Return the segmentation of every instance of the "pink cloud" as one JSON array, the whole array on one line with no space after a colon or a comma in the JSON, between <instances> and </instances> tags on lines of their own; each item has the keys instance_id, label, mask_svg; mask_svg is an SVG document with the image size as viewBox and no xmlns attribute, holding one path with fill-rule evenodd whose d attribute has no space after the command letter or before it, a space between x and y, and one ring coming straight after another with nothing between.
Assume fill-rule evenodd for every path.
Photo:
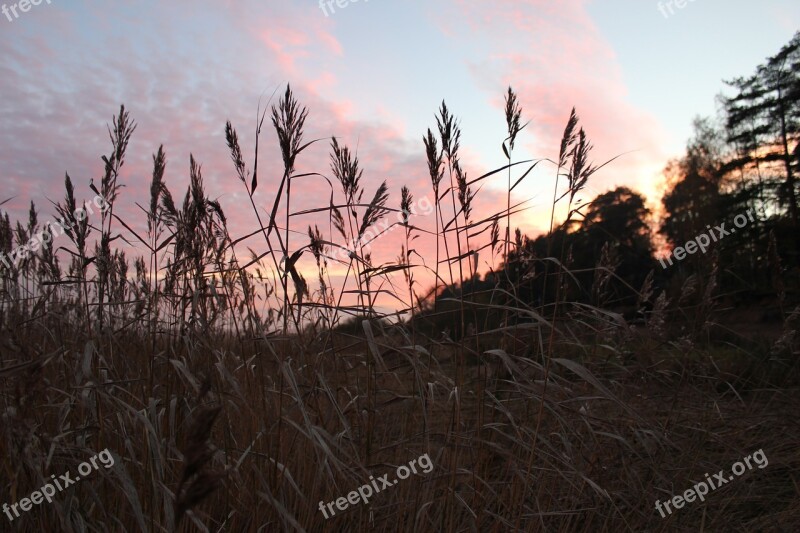
<instances>
[{"instance_id":1,"label":"pink cloud","mask_svg":"<svg viewBox=\"0 0 800 533\"><path fill-rule=\"evenodd\" d=\"M469 41L468 47L477 51L468 62L471 73L477 84L487 92L492 103L499 111L503 106L502 94L509 84L516 90L523 108L525 118L531 121L520 140L533 155L554 157L570 109L575 106L588 136L595 146L594 157L599 162L626 154L597 175L592 186L599 192L625 182L647 194L652 202L658 189L657 176L667 156L661 148L664 133L655 117L627 101L628 91L614 53L588 15L585 0L571 0L555 3L544 0L501 0L487 4L455 0L448 16L438 19L444 30L456 40Z\"/></svg>"},{"instance_id":2,"label":"pink cloud","mask_svg":"<svg viewBox=\"0 0 800 533\"><path fill-rule=\"evenodd\" d=\"M103 173L99 156L110 150L105 126L124 102L138 124L121 181L125 183L119 212L138 231L146 221L135 203L146 205L153 154L163 142L168 158L166 181L176 199L182 199L187 184L190 152L202 164L208 196L221 199L234 237L253 231L256 221L241 183L235 177L223 134L226 119L238 130L249 167L252 163L256 106L263 91L262 109L273 88L278 87L273 105L289 81L301 103L310 109L305 140L324 139L302 154L297 171L329 174L329 138L333 135L359 153L364 171L365 198L370 197L382 179L390 183L390 207L398 207L400 186L408 184L417 199L431 194L420 131L406 137L407 118L387 105L370 118L357 118L364 108L358 92L341 99L331 96L342 78L340 60L349 57L332 21L321 16L316 5L276 4L264 10L262 2L220 2L201 0L165 6L153 20L158 32L114 34L111 23L120 24L115 7L95 5L88 33L67 10L51 9L38 20L47 36L24 41L0 39L0 92L8 96L0 105L4 126L0 131L0 160L9 163L1 170L5 196L20 195L8 208L18 216L24 215L30 196L51 209L37 189L56 201L62 196L63 175L68 170L82 195L88 198L88 181ZM467 52L450 60L467 62L474 83L485 93L488 104L500 109L506 85L515 86L531 124L519 141L533 154L553 156L571 106L576 105L600 161L634 149L590 186L600 189L628 175L648 179L642 172L660 158L658 125L653 117L626 102L626 88L613 54L587 16L584 2L502 1L483 4L461 0L431 7L442 31ZM281 174L281 155L268 117L262 134L259 164L260 185L254 198L262 216L272 205ZM298 179L291 211L326 206L331 190L323 178ZM470 179L504 164L503 160L486 162L476 147L464 145L460 154ZM473 220L505 208L505 194L487 186L477 196ZM399 252L401 231L396 231L372 245L377 262L393 261ZM305 226L316 223L327 233L327 216L298 216L291 247L306 245ZM541 211L550 212L544 197L536 214L516 216L512 225L525 224L526 231L542 227ZM430 265L435 247L431 237L421 237L416 246ZM304 273L314 279L310 258L304 258ZM258 248L263 242L255 238L245 244ZM430 217L419 224L433 231ZM188 5L197 15L185 20ZM515 191L514 202L526 199ZM431 118L436 109L424 110Z\"/></svg>"}]
</instances>

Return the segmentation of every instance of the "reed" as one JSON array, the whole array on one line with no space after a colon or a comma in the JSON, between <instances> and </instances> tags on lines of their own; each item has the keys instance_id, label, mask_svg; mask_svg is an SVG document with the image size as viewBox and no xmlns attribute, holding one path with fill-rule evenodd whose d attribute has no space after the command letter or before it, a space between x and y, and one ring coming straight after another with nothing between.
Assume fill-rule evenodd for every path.
<instances>
[{"instance_id":1,"label":"reed","mask_svg":"<svg viewBox=\"0 0 800 533\"><path fill-rule=\"evenodd\" d=\"M800 527L796 473L799 430L790 413L798 407L798 309L784 308L785 328L774 343L730 336L715 342L722 305L716 264L708 273L683 280L677 291L663 290L652 271L638 291L630 287L635 319L618 313L608 289L619 280L615 243L609 242L588 278L574 268L565 234L583 217L585 186L603 166L591 163L592 146L573 108L552 159L518 160L514 150L524 131L521 102L510 86L505 94L502 164L479 177L460 160L460 124L444 101L421 141L435 203L433 221L412 215L415 192L404 186L392 201L392 184L365 173L355 151L331 136L327 171L304 171L304 156L322 145L304 136L308 110L288 86L269 113L283 164L277 176L268 176L259 163L259 140L268 111L258 105L252 166L230 121L224 126L233 175L245 187L257 226L242 235L232 235L223 206L208 195L200 161L190 155L182 203L166 184L167 155L162 146L154 152L145 234L120 216L125 200L123 162L136 125L123 107L111 121L111 154L105 157L99 190L113 208L84 221L73 217L80 197L68 173L56 213L72 224L63 242L46 244L16 265L0 263L0 451L3 471L0 502L13 503L105 447L114 453L115 465L8 523L8 530L107 531L464 531L592 531L702 529L726 530ZM546 255L536 258L520 229L511 230L514 215L528 208L511 193L541 163L553 165L555 182ZM663 520L653 508L654 502L762 447L770 465ZM435 468L427 475L412 475L370 501L325 520L316 502L329 502L427 452ZM39 230L41 215L32 204L24 224L0 213L0 252L8 253ZM389 213L400 212L400 256L386 257L369 249L368 236ZM298 179L328 192L319 206L297 210ZM484 207L479 191L491 179L506 184L505 205ZM541 302L523 300L522 284L542 288ZM776 293L784 294L776 251L771 252ZM125 239L142 254L129 260L118 246ZM491 270L480 280L479 257L491 255ZM394 302L399 312L379 313L381 297ZM419 251L426 242L437 252L433 262ZM346 271L342 279L331 275L334 265Z\"/></svg>"}]
</instances>

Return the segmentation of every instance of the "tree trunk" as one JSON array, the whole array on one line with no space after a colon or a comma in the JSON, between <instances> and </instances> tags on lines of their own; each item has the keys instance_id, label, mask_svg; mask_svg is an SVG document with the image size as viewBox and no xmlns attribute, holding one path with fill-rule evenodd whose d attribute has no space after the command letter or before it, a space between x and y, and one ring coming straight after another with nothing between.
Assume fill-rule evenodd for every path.
<instances>
[{"instance_id":1,"label":"tree trunk","mask_svg":"<svg viewBox=\"0 0 800 533\"><path fill-rule=\"evenodd\" d=\"M781 139L783 147L783 151L782 158L784 162L786 173L786 181L789 197L789 207L790 215L794 229L796 252L800 252L800 228L798 225L798 211L797 200L795 190L795 178L792 170L791 159L788 144L788 137L786 123L786 115L783 96L780 87L778 89L778 100L780 113L781 127Z\"/></svg>"}]
</instances>

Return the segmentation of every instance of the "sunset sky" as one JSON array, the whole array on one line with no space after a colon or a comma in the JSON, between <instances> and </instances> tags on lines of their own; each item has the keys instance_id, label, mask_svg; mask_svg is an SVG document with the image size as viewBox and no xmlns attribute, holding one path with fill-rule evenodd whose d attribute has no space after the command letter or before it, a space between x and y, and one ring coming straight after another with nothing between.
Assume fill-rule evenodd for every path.
<instances>
[{"instance_id":1,"label":"sunset sky","mask_svg":"<svg viewBox=\"0 0 800 533\"><path fill-rule=\"evenodd\" d=\"M52 0L0 20L0 200L16 197L2 208L23 217L30 199L51 215L50 203L63 197L63 176L68 171L82 196L90 199L89 178L99 179L103 169L99 156L110 151L106 126L123 102L139 125L128 150L121 209L140 228L146 221L134 203L146 204L153 154L164 143L168 159L166 181L174 195L181 198L188 182L189 153L201 162L208 194L222 202L234 237L251 231L256 223L241 183L235 178L223 136L226 119L234 122L250 164L257 104L290 82L299 101L310 108L305 139L326 139L304 153L297 170L328 172L329 139L333 135L359 152L368 197L384 178L390 184L390 205L397 208L400 187L407 184L418 199L431 190L420 136L435 125L434 114L443 98L462 122L462 159L471 178L505 164L500 144L506 133L502 108L504 91L509 84L518 92L528 128L520 135L514 159L554 157L571 106L575 106L600 161L625 154L592 178L588 197L622 184L642 192L654 206L661 198L661 172L669 158L681 155L694 116L715 114L715 96L725 88L721 80L750 74L754 67L785 44L800 27L800 4L795 0L742 1L694 0L665 17L655 1L499 0L494 2L365 0L323 11L316 1L219 0L110 2ZM542 166L514 194L515 201L529 199L530 210L514 221L532 236L547 226L554 168ZM261 186L255 197L259 206L271 205L280 173L280 156L271 126L263 133ZM298 183L293 208L325 206L329 192L323 181ZM503 178L480 191L477 209L488 213L504 201ZM384 260L393 260L399 251L387 243Z\"/></svg>"}]
</instances>

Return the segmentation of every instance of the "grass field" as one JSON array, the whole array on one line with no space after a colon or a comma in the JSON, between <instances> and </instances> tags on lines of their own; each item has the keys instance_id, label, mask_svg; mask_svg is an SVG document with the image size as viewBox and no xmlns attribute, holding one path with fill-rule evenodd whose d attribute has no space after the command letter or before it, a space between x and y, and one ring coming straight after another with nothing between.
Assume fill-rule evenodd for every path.
<instances>
[{"instance_id":1,"label":"grass field","mask_svg":"<svg viewBox=\"0 0 800 533\"><path fill-rule=\"evenodd\" d=\"M756 313L735 323L727 300L717 297L714 275L686 282L675 298L649 281L629 293L634 303L624 313L604 294L615 274L609 265L598 264L591 292L595 302L570 301L569 250L554 248L548 256L526 258L551 296L535 303L516 296L528 279L513 283L502 260L520 246L512 228L518 201L511 190L535 163L553 166L552 230L580 217L580 191L603 165L591 163L591 145L574 110L552 160L514 161L514 142L523 129L522 109L510 87L506 96L506 162L494 172L469 178L459 162L459 123L443 102L435 129L424 136L432 191L402 191L400 201L390 200L388 184L365 192L357 156L335 139L331 142L331 168L315 175L331 184L331 202L317 207L320 225L298 227L291 180L312 175L295 170L304 151L320 147L302 136L307 113L288 87L257 130L273 122L285 166L281 177L259 175L257 157L248 165L233 124L225 128L234 172L247 192L260 226L244 237L229 234L223 206L206 196L200 166L193 160L185 199L176 201L164 181L165 151L155 153L146 235L118 215L125 196L118 178L135 124L123 108L110 127L112 145L97 192L110 206L87 220L76 219L77 197L70 177L57 212L71 226L63 236L28 254L19 264L0 266L0 437L0 503L11 505L106 448L116 460L46 502L0 516L5 531L800 531L800 443L797 330L800 314L782 298L778 321L758 326ZM662 518L655 506L760 449L769 465L752 470ZM434 465L327 519L319 508L427 453ZM398 258L376 258L365 252L363 235L391 212L401 212L402 247ZM446 286L464 286L476 269L476 250L497 264L494 287L436 299ZM29 221L15 224L0 218L0 243L7 254L43 229L33 209ZM507 183L507 201L490 216L476 215L477 191L486 179ZM422 229L408 213L414 197L431 193L435 199L435 228ZM412 244L423 231L433 232L437 258L422 264ZM346 281L334 286L330 272L335 248L345 248ZM385 296L401 303L397 313L381 317L376 304ZM120 235L140 252L131 264L120 246ZM256 194L269 185L269 204ZM568 214L566 221L556 221L557 208Z\"/></svg>"}]
</instances>

